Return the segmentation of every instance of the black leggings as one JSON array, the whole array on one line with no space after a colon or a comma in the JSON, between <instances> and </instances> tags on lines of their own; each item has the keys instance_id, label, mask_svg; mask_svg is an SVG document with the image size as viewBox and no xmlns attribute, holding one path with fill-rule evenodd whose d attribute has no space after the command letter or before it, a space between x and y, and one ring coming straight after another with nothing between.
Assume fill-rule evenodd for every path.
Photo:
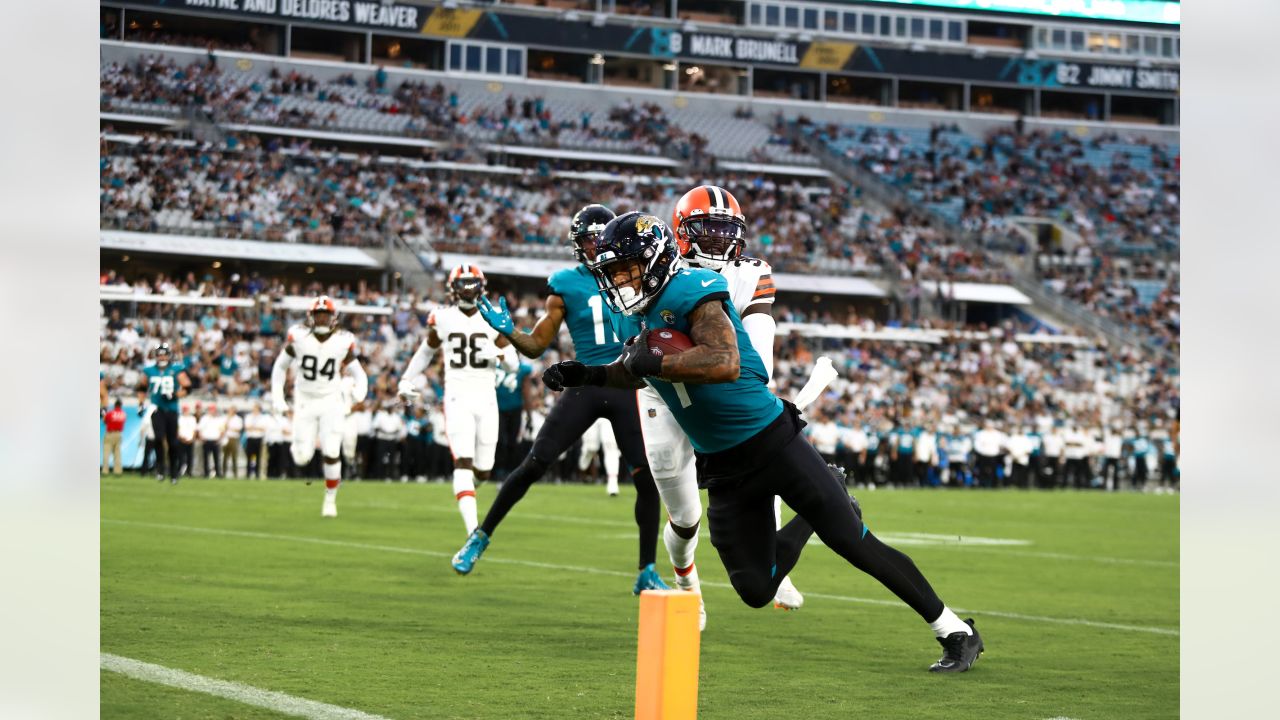
<instances>
[{"instance_id":1,"label":"black leggings","mask_svg":"<svg viewBox=\"0 0 1280 720\"><path fill-rule=\"evenodd\" d=\"M661 503L657 489L648 467L639 425L638 409L634 390L597 387L569 388L558 398L536 438L529 454L505 479L480 527L491 536L510 510L522 499L530 486L541 478L556 459L577 441L598 418L609 418L619 448L631 471L632 480L637 492L634 513L639 532L639 568L655 562Z\"/></svg>"},{"instance_id":2,"label":"black leggings","mask_svg":"<svg viewBox=\"0 0 1280 720\"><path fill-rule=\"evenodd\" d=\"M847 492L814 448L799 433L757 468L734 483L715 484L709 490L708 520L711 538L729 575L731 584L745 603L753 607L763 607L774 599L780 581L793 569L810 535L814 533L831 549L855 567L877 579L929 623L940 617L944 604L908 556L882 543L866 529L853 507ZM798 515L775 533L771 498L778 494Z\"/></svg>"},{"instance_id":3,"label":"black leggings","mask_svg":"<svg viewBox=\"0 0 1280 720\"><path fill-rule=\"evenodd\" d=\"M152 413L151 419L156 445L156 474L163 474L167 466L169 478L176 480L179 476L182 459L184 453L178 442L178 414L174 411L157 408Z\"/></svg>"}]
</instances>

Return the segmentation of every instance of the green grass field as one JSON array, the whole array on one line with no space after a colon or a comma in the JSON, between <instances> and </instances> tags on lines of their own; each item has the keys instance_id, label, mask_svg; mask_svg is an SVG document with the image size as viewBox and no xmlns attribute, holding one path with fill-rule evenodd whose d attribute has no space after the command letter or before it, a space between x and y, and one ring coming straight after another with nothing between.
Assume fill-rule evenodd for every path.
<instances>
[{"instance_id":1,"label":"green grass field","mask_svg":"<svg viewBox=\"0 0 1280 720\"><path fill-rule=\"evenodd\" d=\"M630 593L637 549L630 496L610 500L601 487L538 485L510 515L472 575L457 577L447 560L465 539L449 485L346 483L339 495L340 518L322 521L319 483L188 480L175 487L136 476L101 480L101 651L391 718L630 718L633 706L638 600ZM977 621L988 650L971 673L937 677L925 671L940 651L927 627L891 594L820 545L810 545L792 576L807 601L802 611L750 610L735 597L705 533L698 554L710 624L701 639L700 708L701 718L1075 718L1170 718L1178 715L1178 497L1125 494L907 491L859 493L870 529L912 556L948 604ZM100 706L104 718L279 718L276 712L103 671ZM489 485L478 490L482 514L495 491ZM659 567L669 569L659 546Z\"/></svg>"}]
</instances>

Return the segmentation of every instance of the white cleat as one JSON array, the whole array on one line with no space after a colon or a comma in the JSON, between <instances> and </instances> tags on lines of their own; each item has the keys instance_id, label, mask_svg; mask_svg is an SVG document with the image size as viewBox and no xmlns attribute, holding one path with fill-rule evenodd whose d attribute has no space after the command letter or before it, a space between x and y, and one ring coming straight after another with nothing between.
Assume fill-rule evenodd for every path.
<instances>
[{"instance_id":1,"label":"white cleat","mask_svg":"<svg viewBox=\"0 0 1280 720\"><path fill-rule=\"evenodd\" d=\"M322 511L322 517L337 517L336 500L335 498L330 498L326 497L323 504Z\"/></svg>"},{"instance_id":2,"label":"white cleat","mask_svg":"<svg viewBox=\"0 0 1280 720\"><path fill-rule=\"evenodd\" d=\"M619 494L619 487L618 483L616 479L607 482L607 494L611 497L617 497Z\"/></svg>"},{"instance_id":3,"label":"white cleat","mask_svg":"<svg viewBox=\"0 0 1280 720\"><path fill-rule=\"evenodd\" d=\"M692 576L687 576L683 577L676 575L675 582L676 587L684 591L697 593L699 597L699 632L705 631L707 620L705 605L700 589L700 584L696 578Z\"/></svg>"},{"instance_id":4,"label":"white cleat","mask_svg":"<svg viewBox=\"0 0 1280 720\"><path fill-rule=\"evenodd\" d=\"M802 594L798 591L790 580L788 575L781 582L775 595L774 606L776 608L787 610L795 610L803 607L804 599Z\"/></svg>"}]
</instances>

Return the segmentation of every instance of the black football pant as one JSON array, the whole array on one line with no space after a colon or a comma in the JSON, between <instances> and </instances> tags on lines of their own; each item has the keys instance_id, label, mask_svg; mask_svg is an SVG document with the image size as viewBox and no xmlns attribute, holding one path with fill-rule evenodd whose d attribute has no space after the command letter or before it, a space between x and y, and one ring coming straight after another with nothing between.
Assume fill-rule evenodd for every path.
<instances>
[{"instance_id":1,"label":"black football pant","mask_svg":"<svg viewBox=\"0 0 1280 720\"><path fill-rule=\"evenodd\" d=\"M152 426L155 438L156 470L161 475L167 473L170 478L175 480L179 477L183 453L177 438L178 422L178 412L162 409L157 407L153 412L151 418Z\"/></svg>"},{"instance_id":2,"label":"black football pant","mask_svg":"<svg viewBox=\"0 0 1280 720\"><path fill-rule=\"evenodd\" d=\"M566 388L552 407L526 458L506 478L480 526L490 537L510 510L523 498L530 486L541 478L562 453L574 445L596 420L602 417L609 419L620 451L631 471L631 478L637 492L634 515L639 531L639 568L655 562L661 503L656 486L648 467L641 433L635 390L603 387ZM575 456L569 459L577 466Z\"/></svg>"},{"instance_id":3,"label":"black football pant","mask_svg":"<svg viewBox=\"0 0 1280 720\"><path fill-rule=\"evenodd\" d=\"M890 477L891 485L898 487L906 487L913 482L913 454L909 451L904 453L900 451L896 459L891 459Z\"/></svg>"},{"instance_id":4,"label":"black football pant","mask_svg":"<svg viewBox=\"0 0 1280 720\"><path fill-rule=\"evenodd\" d=\"M1176 487L1178 484L1178 478L1176 472L1176 457L1172 457L1162 456L1160 463L1161 479L1161 485L1164 487Z\"/></svg>"},{"instance_id":5,"label":"black football pant","mask_svg":"<svg viewBox=\"0 0 1280 720\"><path fill-rule=\"evenodd\" d=\"M257 479L262 469L264 450L264 440L260 437L245 438L246 476L251 479Z\"/></svg>"},{"instance_id":6,"label":"black football pant","mask_svg":"<svg viewBox=\"0 0 1280 720\"><path fill-rule=\"evenodd\" d=\"M201 442L202 450L202 470L204 477L218 476L222 476L221 458L221 448L218 441ZM212 456L212 476L210 471L211 467L210 459Z\"/></svg>"},{"instance_id":7,"label":"black football pant","mask_svg":"<svg viewBox=\"0 0 1280 720\"><path fill-rule=\"evenodd\" d=\"M1028 465L1023 465L1013 462L1011 472L1011 481L1013 486L1024 489L1028 489L1028 483L1029 469Z\"/></svg>"},{"instance_id":8,"label":"black football pant","mask_svg":"<svg viewBox=\"0 0 1280 720\"><path fill-rule=\"evenodd\" d=\"M977 473L977 486L990 489L996 487L996 470L999 456L988 456L978 455L976 459Z\"/></svg>"},{"instance_id":9,"label":"black football pant","mask_svg":"<svg viewBox=\"0 0 1280 720\"><path fill-rule=\"evenodd\" d=\"M1144 489L1148 476L1148 470L1147 461L1145 456L1135 456L1134 460L1133 487L1140 489Z\"/></svg>"},{"instance_id":10,"label":"black football pant","mask_svg":"<svg viewBox=\"0 0 1280 720\"><path fill-rule=\"evenodd\" d=\"M886 545L871 534L855 512L845 488L799 431L802 424L794 407L788 403L779 419L744 443L723 452L698 456L699 480L708 485L709 502L707 512L711 539L740 598L751 607L763 607L774 599L779 583L794 567L809 537L815 533L825 544L859 570L871 575L930 623L940 616L944 605L908 556ZM773 497L777 495L798 514L780 530L774 530Z\"/></svg>"},{"instance_id":11,"label":"black football pant","mask_svg":"<svg viewBox=\"0 0 1280 720\"><path fill-rule=\"evenodd\" d=\"M1089 489L1091 481L1088 463L1084 458L1072 458L1066 460L1064 468L1064 486L1067 485L1075 489Z\"/></svg>"},{"instance_id":12,"label":"black football pant","mask_svg":"<svg viewBox=\"0 0 1280 720\"><path fill-rule=\"evenodd\" d=\"M1060 478L1062 471L1059 457L1053 456L1045 456L1044 460L1042 480L1043 487L1050 489L1056 489L1059 485Z\"/></svg>"},{"instance_id":13,"label":"black football pant","mask_svg":"<svg viewBox=\"0 0 1280 720\"><path fill-rule=\"evenodd\" d=\"M1119 458L1106 457L1103 463L1102 474L1104 481L1104 488L1109 491L1114 491L1119 490L1120 480L1121 464Z\"/></svg>"}]
</instances>

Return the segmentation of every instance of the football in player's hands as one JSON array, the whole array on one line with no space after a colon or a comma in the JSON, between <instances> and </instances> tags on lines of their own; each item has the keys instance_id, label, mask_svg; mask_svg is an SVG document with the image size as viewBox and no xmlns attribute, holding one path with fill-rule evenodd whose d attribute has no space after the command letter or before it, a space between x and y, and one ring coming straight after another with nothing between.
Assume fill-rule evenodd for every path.
<instances>
[{"instance_id":1,"label":"football in player's hands","mask_svg":"<svg viewBox=\"0 0 1280 720\"><path fill-rule=\"evenodd\" d=\"M692 348L695 344L686 334L674 329L663 328L650 331L647 338L649 350L652 354L661 356L681 353Z\"/></svg>"}]
</instances>

